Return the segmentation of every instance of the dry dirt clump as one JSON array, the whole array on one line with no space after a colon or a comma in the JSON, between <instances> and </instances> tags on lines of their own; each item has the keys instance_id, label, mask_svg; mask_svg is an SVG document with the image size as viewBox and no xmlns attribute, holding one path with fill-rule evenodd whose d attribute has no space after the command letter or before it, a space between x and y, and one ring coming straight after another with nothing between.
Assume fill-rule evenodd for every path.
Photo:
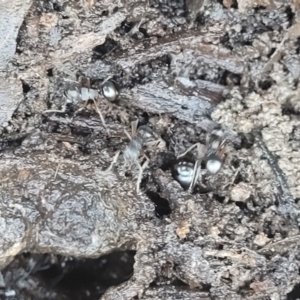
<instances>
[{"instance_id":1,"label":"dry dirt clump","mask_svg":"<svg viewBox=\"0 0 300 300\"><path fill-rule=\"evenodd\" d=\"M214 119L231 128L246 133L252 132L256 129L260 129L267 148L277 156L279 166L283 172L287 180L291 192L294 198L300 198L300 189L299 182L300 168L298 163L300 154L299 141L294 138L294 134L300 124L297 117L298 109L297 97L298 93L289 83L290 75L283 72L283 65L276 63L273 70L270 74L270 76L274 82L272 86L266 91L260 94L256 92L249 93L248 95L242 96L240 92L236 89L232 90L227 101L218 105L212 115ZM253 168L257 174L266 174L265 165L262 159L259 157L251 162ZM257 146L252 151L261 152Z\"/></svg>"},{"instance_id":2,"label":"dry dirt clump","mask_svg":"<svg viewBox=\"0 0 300 300\"><path fill-rule=\"evenodd\" d=\"M138 299L295 300L299 291L300 247L299 219L300 179L300 106L299 102L300 48L299 6L296 1L181 0L105 1L27 0L22 6L20 1L3 1L0 5L12 15L3 24L0 17L0 40L6 40L0 46L0 103L3 111L0 115L0 268L0 299L93 299ZM130 123L136 119L152 139L149 144L141 133L136 140L145 141L140 161L143 168L124 160L123 152L129 141ZM218 129L226 140L221 171L213 175L206 170L205 157L207 143ZM177 180L175 167L180 161L194 165L198 161L201 168L199 179L191 191ZM119 96L114 102L104 98L100 90L109 79L119 90ZM201 144L182 158L177 157L196 143ZM10 19L12 30L7 35L5 29ZM15 54L7 50L17 43Z\"/></svg>"}]
</instances>

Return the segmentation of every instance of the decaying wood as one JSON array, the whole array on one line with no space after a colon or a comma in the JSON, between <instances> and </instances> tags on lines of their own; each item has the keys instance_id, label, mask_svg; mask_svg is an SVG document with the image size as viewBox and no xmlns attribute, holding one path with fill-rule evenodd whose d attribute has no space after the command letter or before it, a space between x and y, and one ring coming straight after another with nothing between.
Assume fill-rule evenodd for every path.
<instances>
[{"instance_id":1,"label":"decaying wood","mask_svg":"<svg viewBox=\"0 0 300 300\"><path fill-rule=\"evenodd\" d=\"M183 51L193 51L192 56L208 63L211 63L226 69L231 72L239 74L244 73L244 65L242 59L232 56L230 51L219 46L210 45L205 42L205 36L202 36L200 31L196 34L190 35L180 35L180 38L175 35L170 38L160 40L159 43L152 45L146 52L143 46L137 47L130 49L124 53L116 54L117 63L121 65L125 68L133 67L135 64L144 62L165 55L174 55L173 59L176 60L176 56L180 54ZM220 32L213 38L218 38L224 33ZM127 58L130 57L130 60Z\"/></svg>"},{"instance_id":2,"label":"decaying wood","mask_svg":"<svg viewBox=\"0 0 300 300\"><path fill-rule=\"evenodd\" d=\"M31 0L14 0L12 1L4 0L0 2L0 34L1 38L0 47L0 72L5 70L7 63L11 60L14 55L16 48L16 40L18 31L29 8L33 1Z\"/></svg>"},{"instance_id":3,"label":"decaying wood","mask_svg":"<svg viewBox=\"0 0 300 300\"><path fill-rule=\"evenodd\" d=\"M0 104L1 108L0 115L0 125L10 120L10 119L16 108L23 99L23 95L21 83L20 81L13 78L9 78L7 79L2 77L2 79L0 76Z\"/></svg>"}]
</instances>

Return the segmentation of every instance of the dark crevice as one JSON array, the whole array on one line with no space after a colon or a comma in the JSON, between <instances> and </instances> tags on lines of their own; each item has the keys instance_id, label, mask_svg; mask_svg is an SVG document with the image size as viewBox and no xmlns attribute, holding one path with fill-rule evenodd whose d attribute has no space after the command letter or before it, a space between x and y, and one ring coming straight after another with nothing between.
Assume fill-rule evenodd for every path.
<instances>
[{"instance_id":1,"label":"dark crevice","mask_svg":"<svg viewBox=\"0 0 300 300\"><path fill-rule=\"evenodd\" d=\"M237 201L235 202L234 202L236 206L237 206L242 210L244 211L249 209L247 209L247 206L245 202Z\"/></svg>"},{"instance_id":2,"label":"dark crevice","mask_svg":"<svg viewBox=\"0 0 300 300\"><path fill-rule=\"evenodd\" d=\"M102 10L101 16L108 16L109 15L109 11L108 10L104 10L103 12Z\"/></svg>"},{"instance_id":3,"label":"dark crevice","mask_svg":"<svg viewBox=\"0 0 300 300\"><path fill-rule=\"evenodd\" d=\"M207 18L203 12L199 13L196 17L195 22L198 26L204 26L207 22Z\"/></svg>"},{"instance_id":4,"label":"dark crevice","mask_svg":"<svg viewBox=\"0 0 300 300\"><path fill-rule=\"evenodd\" d=\"M55 133L61 133L61 127L59 122L52 122L48 124L48 132Z\"/></svg>"},{"instance_id":5,"label":"dark crevice","mask_svg":"<svg viewBox=\"0 0 300 300\"><path fill-rule=\"evenodd\" d=\"M282 106L282 115L299 115L299 112L296 111L292 105L289 105L288 103L283 105Z\"/></svg>"},{"instance_id":6,"label":"dark crevice","mask_svg":"<svg viewBox=\"0 0 300 300\"><path fill-rule=\"evenodd\" d=\"M20 135L16 134L11 136L2 137L0 141L0 151L11 149L13 149L17 148L21 146L23 141L26 137L28 135Z\"/></svg>"},{"instance_id":7,"label":"dark crevice","mask_svg":"<svg viewBox=\"0 0 300 300\"><path fill-rule=\"evenodd\" d=\"M233 50L233 48L231 44L230 43L230 38L229 33L225 33L225 35L223 35L220 39L220 43L224 46L230 50Z\"/></svg>"},{"instance_id":8,"label":"dark crevice","mask_svg":"<svg viewBox=\"0 0 300 300\"><path fill-rule=\"evenodd\" d=\"M117 48L117 42L110 38L107 38L105 42L104 43L93 48L93 59L103 59L105 55L109 54Z\"/></svg>"},{"instance_id":9,"label":"dark crevice","mask_svg":"<svg viewBox=\"0 0 300 300\"><path fill-rule=\"evenodd\" d=\"M205 187L201 185L196 185L193 190L192 193L193 195L196 194L204 195L209 193L212 191L210 190Z\"/></svg>"},{"instance_id":10,"label":"dark crevice","mask_svg":"<svg viewBox=\"0 0 300 300\"><path fill-rule=\"evenodd\" d=\"M169 67L171 66L172 58L169 54L166 54L158 58L161 62L165 64Z\"/></svg>"},{"instance_id":11,"label":"dark crevice","mask_svg":"<svg viewBox=\"0 0 300 300\"><path fill-rule=\"evenodd\" d=\"M173 170L172 169L176 161L176 158L174 154L172 153L159 153L160 159L162 163L160 166L160 169L163 171ZM163 136L161 137L165 140L166 140Z\"/></svg>"},{"instance_id":12,"label":"dark crevice","mask_svg":"<svg viewBox=\"0 0 300 300\"><path fill-rule=\"evenodd\" d=\"M11 264L14 265L15 273L18 270L30 270L28 277L24 278L22 283L22 276L16 275L16 286L8 287L11 289L17 289L17 283L22 284L23 289L22 294L27 295L28 299L33 299L30 295L32 287L25 283L29 280L43 288L45 293L54 291L57 295L57 299L74 300L98 300L110 286L117 285L129 279L133 275L133 270L135 251L119 251L93 259L81 259L59 256L54 256L50 254L35 254L27 253L24 255L17 256ZM10 265L2 271L4 276L11 270Z\"/></svg>"},{"instance_id":13,"label":"dark crevice","mask_svg":"<svg viewBox=\"0 0 300 300\"><path fill-rule=\"evenodd\" d=\"M270 78L268 78L268 79L260 81L259 80L258 86L263 90L267 90L273 85L274 81Z\"/></svg>"},{"instance_id":14,"label":"dark crevice","mask_svg":"<svg viewBox=\"0 0 300 300\"><path fill-rule=\"evenodd\" d=\"M140 112L142 113L138 114L138 127L140 126L147 125L149 121L149 116L147 112Z\"/></svg>"},{"instance_id":15,"label":"dark crevice","mask_svg":"<svg viewBox=\"0 0 300 300\"><path fill-rule=\"evenodd\" d=\"M78 145L79 152L80 150L84 155L88 155L92 154L92 150L90 148L88 144L80 144L82 145Z\"/></svg>"},{"instance_id":16,"label":"dark crevice","mask_svg":"<svg viewBox=\"0 0 300 300\"><path fill-rule=\"evenodd\" d=\"M292 10L290 6L287 6L285 10L286 16L287 14L288 22L288 27L291 27L293 25L295 18L295 14Z\"/></svg>"},{"instance_id":17,"label":"dark crevice","mask_svg":"<svg viewBox=\"0 0 300 300\"><path fill-rule=\"evenodd\" d=\"M22 49L22 45L24 44L24 38L26 37L27 27L25 20L20 27L17 38L16 39L16 53L18 54L20 54L24 51L20 50Z\"/></svg>"},{"instance_id":18,"label":"dark crevice","mask_svg":"<svg viewBox=\"0 0 300 300\"><path fill-rule=\"evenodd\" d=\"M12 139L8 139L7 142L8 147L16 148L21 146L23 141L26 137L17 137L19 138Z\"/></svg>"},{"instance_id":19,"label":"dark crevice","mask_svg":"<svg viewBox=\"0 0 300 300\"><path fill-rule=\"evenodd\" d=\"M238 9L236 8L238 8L238 4L237 0L232 0L232 2L230 6L230 8ZM221 4L224 8L228 8L228 7L224 5L224 1L222 0L217 0L217 2Z\"/></svg>"},{"instance_id":20,"label":"dark crevice","mask_svg":"<svg viewBox=\"0 0 300 300\"><path fill-rule=\"evenodd\" d=\"M31 88L26 82L22 81L22 85L23 93L26 94L30 91Z\"/></svg>"},{"instance_id":21,"label":"dark crevice","mask_svg":"<svg viewBox=\"0 0 300 300\"><path fill-rule=\"evenodd\" d=\"M298 54L300 53L300 37L298 37L295 43L296 51L297 55Z\"/></svg>"},{"instance_id":22,"label":"dark crevice","mask_svg":"<svg viewBox=\"0 0 300 300\"><path fill-rule=\"evenodd\" d=\"M300 283L298 284L296 284L291 292L287 294L287 300L296 300L300 298Z\"/></svg>"},{"instance_id":23,"label":"dark crevice","mask_svg":"<svg viewBox=\"0 0 300 300\"><path fill-rule=\"evenodd\" d=\"M234 181L235 186L236 185L244 181L244 180L240 173L238 173Z\"/></svg>"},{"instance_id":24,"label":"dark crevice","mask_svg":"<svg viewBox=\"0 0 300 300\"><path fill-rule=\"evenodd\" d=\"M232 0L232 4L231 7L235 9L238 9L238 4L237 0Z\"/></svg>"},{"instance_id":25,"label":"dark crevice","mask_svg":"<svg viewBox=\"0 0 300 300\"><path fill-rule=\"evenodd\" d=\"M171 209L169 203L167 199L161 197L158 193L151 191L147 191L146 194L149 198L155 205L155 211L157 216L161 218L162 217L165 215L169 215L171 213Z\"/></svg>"},{"instance_id":26,"label":"dark crevice","mask_svg":"<svg viewBox=\"0 0 300 300\"><path fill-rule=\"evenodd\" d=\"M63 11L62 7L57 4L58 3L53 3L53 10L57 12L62 12Z\"/></svg>"},{"instance_id":27,"label":"dark crevice","mask_svg":"<svg viewBox=\"0 0 300 300\"><path fill-rule=\"evenodd\" d=\"M220 203L224 203L225 197L223 196L219 196L218 194L214 194L214 199Z\"/></svg>"},{"instance_id":28,"label":"dark crevice","mask_svg":"<svg viewBox=\"0 0 300 300\"><path fill-rule=\"evenodd\" d=\"M47 76L49 77L53 77L53 68L51 68L47 70Z\"/></svg>"},{"instance_id":29,"label":"dark crevice","mask_svg":"<svg viewBox=\"0 0 300 300\"><path fill-rule=\"evenodd\" d=\"M135 24L136 23L130 22L129 22L126 20L121 23L120 27L117 28L116 31L117 32L121 35L126 35L124 34L129 33Z\"/></svg>"},{"instance_id":30,"label":"dark crevice","mask_svg":"<svg viewBox=\"0 0 300 300\"><path fill-rule=\"evenodd\" d=\"M274 53L276 50L276 48L271 48L271 49L267 56L268 58L272 58L271 57Z\"/></svg>"},{"instance_id":31,"label":"dark crevice","mask_svg":"<svg viewBox=\"0 0 300 300\"><path fill-rule=\"evenodd\" d=\"M172 281L172 285L176 286L177 287L186 288L184 287L188 288L190 286L181 280L177 278L176 279Z\"/></svg>"},{"instance_id":32,"label":"dark crevice","mask_svg":"<svg viewBox=\"0 0 300 300\"><path fill-rule=\"evenodd\" d=\"M219 250L223 250L224 249L224 245L220 244L219 244L217 248Z\"/></svg>"},{"instance_id":33,"label":"dark crevice","mask_svg":"<svg viewBox=\"0 0 300 300\"><path fill-rule=\"evenodd\" d=\"M275 237L275 233L269 232L268 231L267 236L269 239L273 239Z\"/></svg>"},{"instance_id":34,"label":"dark crevice","mask_svg":"<svg viewBox=\"0 0 300 300\"><path fill-rule=\"evenodd\" d=\"M141 27L139 28L139 32L141 32L144 36L144 38L148 38L149 36L146 29Z\"/></svg>"},{"instance_id":35,"label":"dark crevice","mask_svg":"<svg viewBox=\"0 0 300 300\"><path fill-rule=\"evenodd\" d=\"M265 11L266 9L266 7L261 5L257 5L259 6L255 6L254 9L254 13L256 14L262 12L260 11Z\"/></svg>"},{"instance_id":36,"label":"dark crevice","mask_svg":"<svg viewBox=\"0 0 300 300\"><path fill-rule=\"evenodd\" d=\"M245 133L242 132L238 133L238 135L241 139L241 144L237 146L235 146L235 149L240 149L242 148L249 149L253 146L255 139L253 134L251 133Z\"/></svg>"},{"instance_id":37,"label":"dark crevice","mask_svg":"<svg viewBox=\"0 0 300 300\"><path fill-rule=\"evenodd\" d=\"M238 294L245 296L242 298L246 297L245 300L247 297L248 293L252 291L251 287L250 289L251 281L248 280L246 281L239 287ZM269 297L265 297L262 299L267 300L271 300L267 298Z\"/></svg>"},{"instance_id":38,"label":"dark crevice","mask_svg":"<svg viewBox=\"0 0 300 300\"><path fill-rule=\"evenodd\" d=\"M231 162L231 164L236 170L240 165L240 160L236 158L233 158Z\"/></svg>"},{"instance_id":39,"label":"dark crevice","mask_svg":"<svg viewBox=\"0 0 300 300\"><path fill-rule=\"evenodd\" d=\"M209 292L212 287L212 285L208 283L209 284L203 284L201 285L202 289L200 290L203 290L205 292Z\"/></svg>"},{"instance_id":40,"label":"dark crevice","mask_svg":"<svg viewBox=\"0 0 300 300\"><path fill-rule=\"evenodd\" d=\"M86 137L90 136L93 132L93 129L89 128L83 128L71 126L71 131L72 135Z\"/></svg>"}]
</instances>

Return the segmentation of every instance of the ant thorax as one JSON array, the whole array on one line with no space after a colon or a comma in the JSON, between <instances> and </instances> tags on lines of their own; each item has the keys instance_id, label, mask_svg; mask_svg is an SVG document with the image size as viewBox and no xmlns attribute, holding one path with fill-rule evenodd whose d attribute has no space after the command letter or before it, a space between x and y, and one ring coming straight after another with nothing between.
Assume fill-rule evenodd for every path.
<instances>
[{"instance_id":1,"label":"ant thorax","mask_svg":"<svg viewBox=\"0 0 300 300\"><path fill-rule=\"evenodd\" d=\"M152 130L149 126L143 125L143 126L138 127L136 136L132 138L131 142L126 146L123 153L124 157L125 160L133 163L134 162L138 161L138 159L140 155L141 150L145 143L146 143L152 139L154 135Z\"/></svg>"},{"instance_id":2,"label":"ant thorax","mask_svg":"<svg viewBox=\"0 0 300 300\"><path fill-rule=\"evenodd\" d=\"M138 160L142 148L143 140L139 135L136 135L131 141L125 148L123 153L125 161L131 162L132 163Z\"/></svg>"}]
</instances>

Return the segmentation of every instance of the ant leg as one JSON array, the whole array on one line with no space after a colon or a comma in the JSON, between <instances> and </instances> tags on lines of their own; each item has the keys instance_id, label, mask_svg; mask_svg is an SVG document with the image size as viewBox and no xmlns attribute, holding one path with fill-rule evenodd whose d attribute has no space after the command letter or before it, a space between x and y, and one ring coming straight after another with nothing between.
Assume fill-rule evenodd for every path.
<instances>
[{"instance_id":1,"label":"ant leg","mask_svg":"<svg viewBox=\"0 0 300 300\"><path fill-rule=\"evenodd\" d=\"M220 149L222 146L223 148L227 140L227 138L225 138L221 141L220 145Z\"/></svg>"},{"instance_id":2,"label":"ant leg","mask_svg":"<svg viewBox=\"0 0 300 300\"><path fill-rule=\"evenodd\" d=\"M109 131L106 125L105 120L101 112L95 99L93 99L94 104L96 109L96 111L98 114L101 120L101 121L107 132L109 135Z\"/></svg>"},{"instance_id":3,"label":"ant leg","mask_svg":"<svg viewBox=\"0 0 300 300\"><path fill-rule=\"evenodd\" d=\"M197 147L199 150L200 143L197 143L193 145L189 148L182 154L178 155L177 158L183 157L184 156L189 152L195 148Z\"/></svg>"},{"instance_id":4,"label":"ant leg","mask_svg":"<svg viewBox=\"0 0 300 300\"><path fill-rule=\"evenodd\" d=\"M197 143L197 160L196 160L193 172L193 178L191 182L189 187L189 191L191 191L195 186L199 178L200 176L201 178L201 163L203 156L203 150L202 152L203 146L199 143Z\"/></svg>"},{"instance_id":5,"label":"ant leg","mask_svg":"<svg viewBox=\"0 0 300 300\"><path fill-rule=\"evenodd\" d=\"M126 129L124 129L124 132L131 142L132 138L131 136Z\"/></svg>"},{"instance_id":6,"label":"ant leg","mask_svg":"<svg viewBox=\"0 0 300 300\"><path fill-rule=\"evenodd\" d=\"M139 120L134 120L136 121L132 121L131 124L131 136L126 129L124 129L124 133L126 134L130 141L131 141L134 136L136 136L138 121Z\"/></svg>"},{"instance_id":7,"label":"ant leg","mask_svg":"<svg viewBox=\"0 0 300 300\"><path fill-rule=\"evenodd\" d=\"M113 160L110 165L106 170L103 171L106 172L107 172L111 170L114 164L116 164L119 156L120 155L120 151L117 151L117 152L114 157Z\"/></svg>"},{"instance_id":8,"label":"ant leg","mask_svg":"<svg viewBox=\"0 0 300 300\"><path fill-rule=\"evenodd\" d=\"M132 132L131 131L132 137L136 136L137 133L138 119L136 120L131 122L131 130Z\"/></svg>"},{"instance_id":9,"label":"ant leg","mask_svg":"<svg viewBox=\"0 0 300 300\"><path fill-rule=\"evenodd\" d=\"M66 110L67 102L66 100L61 109L62 110L46 110L42 113L44 114L45 113L64 113Z\"/></svg>"},{"instance_id":10,"label":"ant leg","mask_svg":"<svg viewBox=\"0 0 300 300\"><path fill-rule=\"evenodd\" d=\"M143 144L148 147L149 146L155 145L155 148L158 149L165 149L166 145L166 142L161 138L158 139L153 141L150 141Z\"/></svg>"},{"instance_id":11,"label":"ant leg","mask_svg":"<svg viewBox=\"0 0 300 300\"><path fill-rule=\"evenodd\" d=\"M77 116L77 114L86 108L88 104L88 101L80 101L80 100L76 102L78 103L79 101L84 103L81 105L80 104L80 108L79 108L75 111L73 115L72 120Z\"/></svg>"},{"instance_id":12,"label":"ant leg","mask_svg":"<svg viewBox=\"0 0 300 300\"><path fill-rule=\"evenodd\" d=\"M200 174L201 166L201 161L198 161L198 159L195 163L193 173L193 177L188 190L191 191L192 191L196 184L198 180Z\"/></svg>"},{"instance_id":13,"label":"ant leg","mask_svg":"<svg viewBox=\"0 0 300 300\"><path fill-rule=\"evenodd\" d=\"M206 132L205 141L206 146L208 146L210 143L210 135L207 133Z\"/></svg>"},{"instance_id":14,"label":"ant leg","mask_svg":"<svg viewBox=\"0 0 300 300\"><path fill-rule=\"evenodd\" d=\"M149 158L148 160L147 156L143 156L147 159L146 160L142 166L137 162L138 165L140 169L137 182L137 186L136 189L138 195L140 191L140 184L142 180L142 177L144 169L148 166L149 162Z\"/></svg>"}]
</instances>

